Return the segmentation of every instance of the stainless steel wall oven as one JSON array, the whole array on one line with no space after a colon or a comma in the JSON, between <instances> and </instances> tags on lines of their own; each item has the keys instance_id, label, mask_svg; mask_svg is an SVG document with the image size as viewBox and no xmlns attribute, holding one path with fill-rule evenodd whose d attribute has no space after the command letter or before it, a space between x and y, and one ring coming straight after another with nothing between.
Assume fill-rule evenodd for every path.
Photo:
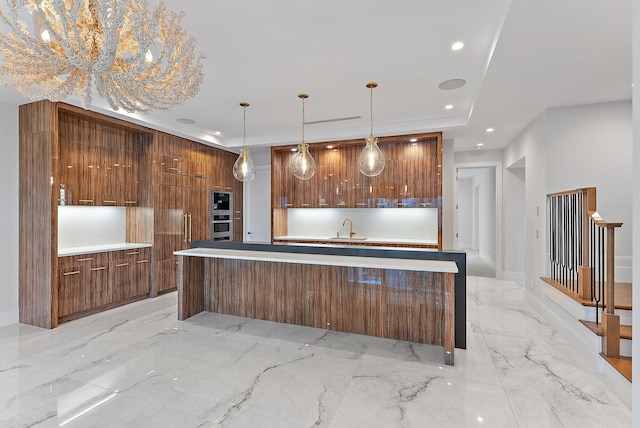
<instances>
[{"instance_id":1,"label":"stainless steel wall oven","mask_svg":"<svg viewBox=\"0 0 640 428\"><path fill-rule=\"evenodd\" d=\"M210 240L218 241L225 240L232 240L233 236L233 194L230 192L212 191L210 201Z\"/></svg>"}]
</instances>

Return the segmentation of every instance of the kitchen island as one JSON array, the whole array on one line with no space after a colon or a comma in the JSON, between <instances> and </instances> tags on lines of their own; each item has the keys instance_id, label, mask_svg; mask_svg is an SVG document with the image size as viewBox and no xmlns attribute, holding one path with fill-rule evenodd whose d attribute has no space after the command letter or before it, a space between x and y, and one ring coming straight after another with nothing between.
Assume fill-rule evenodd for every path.
<instances>
[{"instance_id":1,"label":"kitchen island","mask_svg":"<svg viewBox=\"0 0 640 428\"><path fill-rule=\"evenodd\" d=\"M221 313L266 320L444 346L446 364L453 364L453 348L465 348L465 257L463 253L333 246L307 246L225 243L201 241L195 243L196 248L175 253L179 258L178 291L178 318L183 320L203 311Z\"/></svg>"}]
</instances>

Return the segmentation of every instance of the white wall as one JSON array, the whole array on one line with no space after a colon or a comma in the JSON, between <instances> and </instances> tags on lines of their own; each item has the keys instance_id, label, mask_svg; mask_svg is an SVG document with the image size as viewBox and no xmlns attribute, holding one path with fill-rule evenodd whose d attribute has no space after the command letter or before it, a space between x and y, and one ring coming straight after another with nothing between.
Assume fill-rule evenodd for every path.
<instances>
[{"instance_id":1,"label":"white wall","mask_svg":"<svg viewBox=\"0 0 640 428\"><path fill-rule=\"evenodd\" d=\"M18 322L18 202L18 112L16 107L0 102L0 129L2 129L2 137L0 141L0 183L2 183L0 194L3 208L0 212L0 241L2 245L2 257L0 257L0 269L2 273L0 281L0 326L11 324Z\"/></svg>"},{"instance_id":2,"label":"white wall","mask_svg":"<svg viewBox=\"0 0 640 428\"><path fill-rule=\"evenodd\" d=\"M445 250L450 249L454 249L454 235L455 231L454 220L455 212L454 214L455 196L454 192L455 186L454 145L453 140L443 139L443 143L442 192L442 248Z\"/></svg>"},{"instance_id":3,"label":"white wall","mask_svg":"<svg viewBox=\"0 0 640 428\"><path fill-rule=\"evenodd\" d=\"M526 203L525 214L526 218L525 229L526 238L524 248L526 270L525 275L525 284L528 290L534 292L537 287L537 279L545 274L546 246L545 238L546 222L545 212L546 202L546 133L546 117L547 113L543 112L504 149L504 165L512 165L523 159L526 163L525 176L525 185ZM518 188L511 186L505 186L504 191L505 207L512 198L518 198ZM511 239L505 230L504 236L506 241Z\"/></svg>"},{"instance_id":4,"label":"white wall","mask_svg":"<svg viewBox=\"0 0 640 428\"><path fill-rule=\"evenodd\" d=\"M525 180L526 168L518 165L526 163L524 161L516 163L516 167L509 166L505 169L505 173L503 179L505 197L508 197L508 201L504 205L503 227L504 229L504 263L505 279L518 281L520 282L524 281L525 263L525 240L526 184Z\"/></svg>"},{"instance_id":5,"label":"white wall","mask_svg":"<svg viewBox=\"0 0 640 428\"><path fill-rule=\"evenodd\" d=\"M473 182L473 188L478 190L476 194L478 195L478 232L478 251L482 259L495 269L496 265L496 177L494 168L479 168L475 176Z\"/></svg>"},{"instance_id":6,"label":"white wall","mask_svg":"<svg viewBox=\"0 0 640 428\"><path fill-rule=\"evenodd\" d=\"M632 166L633 172L632 181L634 189L640 189L640 83L640 37L640 0L633 0L632 7L632 57L633 67L632 80L635 84L632 89L633 95L633 151ZM640 283L640 226L632 230L633 242L633 284L635 284L633 292L633 305L636 309L633 313L633 328L636 332L640 331L640 293L637 289ZM640 382L636 381L632 386L633 427L640 427ZM633 370L636 374L640 372L640 340L635 339L632 344L633 360ZM640 192L636 190L632 195L633 209L633 223L640 224Z\"/></svg>"},{"instance_id":7,"label":"white wall","mask_svg":"<svg viewBox=\"0 0 640 428\"><path fill-rule=\"evenodd\" d=\"M622 228L616 230L615 246L616 254L616 278L621 281L631 281L631 238L633 230L631 217L632 185L632 128L631 101L593 104L582 106L550 109L547 114L547 193L585 187L597 187L597 211L608 222L623 222Z\"/></svg>"},{"instance_id":8,"label":"white wall","mask_svg":"<svg viewBox=\"0 0 640 428\"><path fill-rule=\"evenodd\" d=\"M470 178L460 178L458 181L458 234L458 248L478 250L474 248L473 231L473 180Z\"/></svg>"}]
</instances>

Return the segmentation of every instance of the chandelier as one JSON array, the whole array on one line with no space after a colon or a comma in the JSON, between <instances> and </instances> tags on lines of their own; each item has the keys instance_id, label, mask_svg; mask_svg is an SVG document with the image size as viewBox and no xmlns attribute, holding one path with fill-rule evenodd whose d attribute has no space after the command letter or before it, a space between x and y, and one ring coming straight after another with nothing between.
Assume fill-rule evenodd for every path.
<instances>
[{"instance_id":1,"label":"chandelier","mask_svg":"<svg viewBox=\"0 0 640 428\"><path fill-rule=\"evenodd\" d=\"M2 84L15 86L28 98L34 100L46 98L52 101L59 101L72 94L79 95L86 109L91 103L91 94L94 86L100 97L105 98L112 109L122 108L129 112L170 108L197 94L203 78L201 61L205 55L195 53L196 40L182 29L180 22L185 13L168 12L162 3L153 11L149 10L147 0L6 0L7 10L0 9L0 16L11 30L5 34L0 31L0 51L4 60L0 65L0 74L8 79ZM25 21L33 22L30 29Z\"/></svg>"}]
</instances>

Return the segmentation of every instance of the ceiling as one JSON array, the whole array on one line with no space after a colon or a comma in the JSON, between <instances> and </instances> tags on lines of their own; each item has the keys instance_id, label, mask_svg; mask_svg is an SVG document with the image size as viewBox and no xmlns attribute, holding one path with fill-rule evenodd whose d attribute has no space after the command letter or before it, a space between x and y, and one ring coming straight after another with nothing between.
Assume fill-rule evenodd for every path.
<instances>
[{"instance_id":1,"label":"ceiling","mask_svg":"<svg viewBox=\"0 0 640 428\"><path fill-rule=\"evenodd\" d=\"M319 1L285 0L258 1L166 0L169 10L184 10L183 27L197 38L199 50L208 57L204 61L205 79L198 95L173 109L149 114L113 112L96 95L91 109L236 151L242 143L242 100L252 104L247 110L247 142L254 154L266 153L269 146L298 143L301 136L301 101L296 95L302 91L311 94L306 103L306 122L330 121L305 125L305 138L308 142L367 137L370 118L368 80L380 83L374 91L374 132L378 136L443 130L444 138L454 140L454 151L473 150L481 142L485 150L503 148L546 108L631 99L631 0L445 0L331 0ZM18 105L27 102L14 88L0 88L0 100ZM443 91L437 86L447 79L464 79L468 83L460 89ZM454 52L450 46L460 40L465 48ZM193 119L195 124L185 125L175 121L179 118ZM68 99L70 103L80 105L79 99Z\"/></svg>"}]
</instances>

